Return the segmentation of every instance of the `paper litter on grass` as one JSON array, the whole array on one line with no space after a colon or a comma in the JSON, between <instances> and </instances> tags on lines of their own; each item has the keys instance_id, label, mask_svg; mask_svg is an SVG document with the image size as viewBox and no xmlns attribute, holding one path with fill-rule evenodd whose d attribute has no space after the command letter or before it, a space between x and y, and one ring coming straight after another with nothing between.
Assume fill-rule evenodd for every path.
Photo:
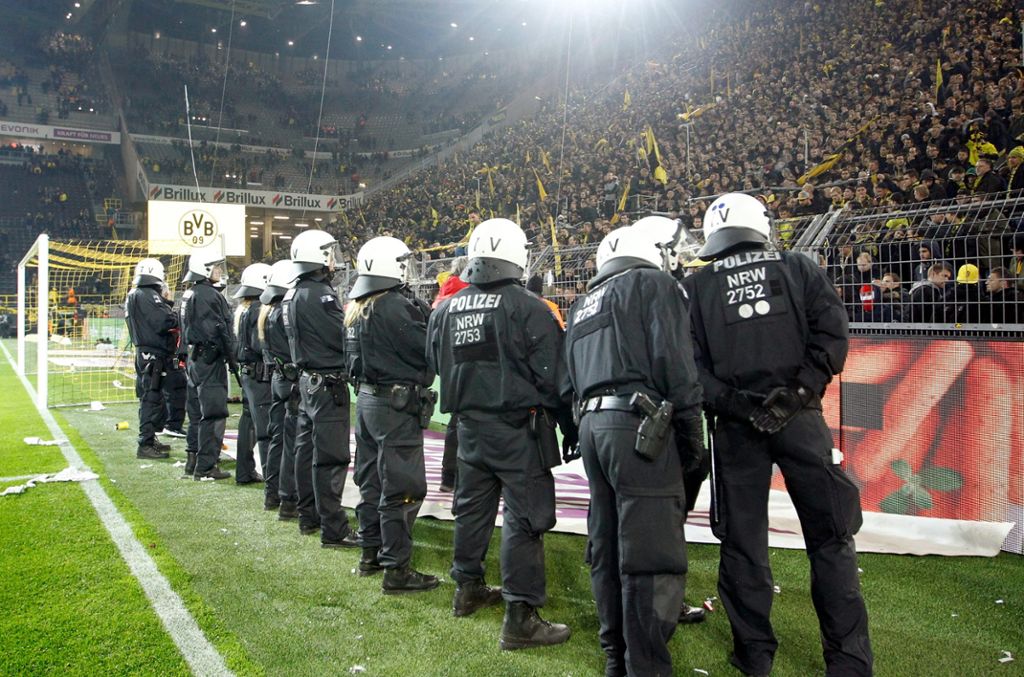
<instances>
[{"instance_id":1,"label":"paper litter on grass","mask_svg":"<svg viewBox=\"0 0 1024 677\"><path fill-rule=\"evenodd\" d=\"M6 488L3 492L0 492L0 496L15 495L24 493L27 489L32 488L39 483L66 482L79 482L98 479L98 474L69 467L54 474L46 474L40 475L29 480L24 485L18 485Z\"/></svg>"},{"instance_id":2,"label":"paper litter on grass","mask_svg":"<svg viewBox=\"0 0 1024 677\"><path fill-rule=\"evenodd\" d=\"M1014 658L1011 652L1003 650L1002 653L1002 657L998 659L998 662L1003 663L1013 662Z\"/></svg>"},{"instance_id":3,"label":"paper litter on grass","mask_svg":"<svg viewBox=\"0 0 1024 677\"><path fill-rule=\"evenodd\" d=\"M85 410L90 412L101 411L105 410L107 408L99 401L92 401L89 408Z\"/></svg>"},{"instance_id":4,"label":"paper litter on grass","mask_svg":"<svg viewBox=\"0 0 1024 677\"><path fill-rule=\"evenodd\" d=\"M60 442L56 440L44 440L39 437L32 436L30 437L26 437L22 440L26 445L37 446L59 446Z\"/></svg>"}]
</instances>

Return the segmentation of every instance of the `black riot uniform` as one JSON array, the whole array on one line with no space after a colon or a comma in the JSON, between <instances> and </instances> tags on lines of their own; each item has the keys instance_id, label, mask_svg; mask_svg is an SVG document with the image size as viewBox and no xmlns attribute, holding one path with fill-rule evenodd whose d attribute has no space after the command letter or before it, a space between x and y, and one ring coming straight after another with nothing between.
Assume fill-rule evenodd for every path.
<instances>
[{"instance_id":1,"label":"black riot uniform","mask_svg":"<svg viewBox=\"0 0 1024 677\"><path fill-rule=\"evenodd\" d=\"M135 364L136 374L136 395L139 400L139 416L138 455L147 458L166 457L166 453L157 452L155 434L162 424L164 401L162 390L164 375L171 366L173 352L169 347L169 341L173 339L172 331L177 325L177 320L172 309L166 304L160 293L160 283L141 284L130 291L125 302L126 321L131 339L136 348Z\"/></svg>"},{"instance_id":2,"label":"black riot uniform","mask_svg":"<svg viewBox=\"0 0 1024 677\"><path fill-rule=\"evenodd\" d=\"M344 350L345 332L342 306L323 269L301 275L294 289L289 290L282 301L283 321L288 338L292 360L301 371L299 387L301 401L298 415L295 444L297 493L300 530L309 534L320 528L322 544L327 547L356 545L341 500L350 459L349 440L350 414Z\"/></svg>"},{"instance_id":3,"label":"black riot uniform","mask_svg":"<svg viewBox=\"0 0 1024 677\"><path fill-rule=\"evenodd\" d=\"M822 415L820 399L832 377L842 370L848 350L848 320L841 301L821 270L803 255L766 250L763 245L749 243L733 248L683 282L689 296L696 355L706 404L718 415L714 449L715 471L713 513L715 533L722 540L718 590L732 625L734 644L733 664L749 674L769 674L777 644L770 621L773 589L767 549L767 508L773 463L780 467L801 523L811 569L812 599L819 618L827 675L871 675L872 659L865 606L860 592L853 536L862 522L858 490L832 458L833 440Z\"/></svg>"},{"instance_id":4,"label":"black riot uniform","mask_svg":"<svg viewBox=\"0 0 1024 677\"><path fill-rule=\"evenodd\" d=\"M240 368L240 377L243 394L243 409L239 424L239 433L235 474L236 483L247 484L261 481L262 477L257 471L254 456L254 448L258 447L262 464L266 463L268 456L269 430L269 410L271 402L271 375L264 362L262 348L259 340L257 323L262 305L258 298L253 298L247 307L244 301L240 307L237 325L238 331L236 355Z\"/></svg>"},{"instance_id":5,"label":"black riot uniform","mask_svg":"<svg viewBox=\"0 0 1024 677\"><path fill-rule=\"evenodd\" d=\"M356 463L354 479L360 490L361 500L356 509L364 556L360 564L361 573L371 573L382 566L386 569L385 591L393 585L412 590L436 587L438 579L409 570L412 551L412 529L427 489L425 474L422 428L428 425L433 406L433 394L429 389L435 374L425 363L426 325L429 307L402 293L397 286L351 300L361 310L346 330L346 356L351 380L358 385L355 429Z\"/></svg>"},{"instance_id":6,"label":"black riot uniform","mask_svg":"<svg viewBox=\"0 0 1024 677\"><path fill-rule=\"evenodd\" d=\"M184 437L184 423L186 404L187 381L183 364L178 358L180 339L180 330L178 326L178 314L173 308L173 300L164 297L164 301L170 309L175 318L175 328L171 330L167 340L167 346L170 356L163 376L162 391L165 405L161 412L158 429L163 428L164 432L177 437Z\"/></svg>"},{"instance_id":7,"label":"black riot uniform","mask_svg":"<svg viewBox=\"0 0 1024 677\"><path fill-rule=\"evenodd\" d=\"M565 378L562 332L547 306L514 279L503 279L493 282L471 284L441 304L430 317L428 329L428 360L441 379L440 404L442 411L458 414L458 478L454 499L455 526L452 576L461 587L480 587L484 578L484 560L495 524L499 498L504 498L501 551L502 595L508 604L502 632L502 648L559 643L570 635L567 627L540 620L534 609L546 603L543 534L556 525L554 483L550 468L560 463L557 449L544 455L537 435L555 437L544 411L564 408L559 385ZM518 642L508 630L535 628L534 642ZM467 615L476 604L463 605L457 590L454 607L456 615ZM493 604L486 590L472 595ZM535 420L531 433L531 411Z\"/></svg>"},{"instance_id":8,"label":"black riot uniform","mask_svg":"<svg viewBox=\"0 0 1024 677\"><path fill-rule=\"evenodd\" d=\"M226 362L234 362L234 341L230 308L225 298L205 278L196 282L182 297L180 311L183 340L188 346L187 376L190 388L195 389L195 399L187 404L189 409L197 408L200 417L196 435L197 455L193 476L197 479L219 473L217 463L222 448L226 421L228 415L227 398L228 391ZM193 426L193 414L190 410L190 433Z\"/></svg>"},{"instance_id":9,"label":"black riot uniform","mask_svg":"<svg viewBox=\"0 0 1024 677\"><path fill-rule=\"evenodd\" d=\"M287 336L283 325L281 304L279 296L270 303L271 309L264 319L263 359L267 369L272 373L268 431L270 438L264 466L265 490L265 508L279 504L279 518L284 519L294 519L297 515L297 500L295 474L295 437L299 400L298 373L292 362Z\"/></svg>"},{"instance_id":10,"label":"black riot uniform","mask_svg":"<svg viewBox=\"0 0 1024 677\"><path fill-rule=\"evenodd\" d=\"M640 259L624 258L609 261L568 315L566 355L572 385L580 402L580 449L591 487L588 526L592 585L600 622L599 639L607 657L607 675L672 675L672 661L667 645L677 625L684 594L687 563L684 529L686 506L684 470L699 465L703 452L703 424L700 412L701 394L689 336L689 324L683 295L674 278ZM671 403L671 423L666 422L665 441L651 459L634 450L644 413L631 402L635 392L648 396L654 404Z\"/></svg>"}]
</instances>

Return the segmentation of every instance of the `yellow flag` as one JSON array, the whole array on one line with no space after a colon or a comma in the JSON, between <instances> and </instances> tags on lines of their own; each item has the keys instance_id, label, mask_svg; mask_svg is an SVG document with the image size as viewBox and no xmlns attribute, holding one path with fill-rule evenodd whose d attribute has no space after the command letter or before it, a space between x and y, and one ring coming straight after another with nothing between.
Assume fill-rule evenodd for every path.
<instances>
[{"instance_id":1,"label":"yellow flag","mask_svg":"<svg viewBox=\"0 0 1024 677\"><path fill-rule=\"evenodd\" d=\"M553 253L554 251L555 274L560 275L562 271L562 266L560 254L560 246L558 242L557 237L554 218L549 215L549 225L551 234Z\"/></svg>"},{"instance_id":2,"label":"yellow flag","mask_svg":"<svg viewBox=\"0 0 1024 677\"><path fill-rule=\"evenodd\" d=\"M648 153L652 148L657 162L661 166L662 161L659 148L652 127L648 124L647 131L647 136L649 144Z\"/></svg>"},{"instance_id":3,"label":"yellow flag","mask_svg":"<svg viewBox=\"0 0 1024 677\"><path fill-rule=\"evenodd\" d=\"M608 140L605 138L601 138L595 145L594 150L596 151L604 146L608 146L609 144Z\"/></svg>"},{"instance_id":4,"label":"yellow flag","mask_svg":"<svg viewBox=\"0 0 1024 677\"><path fill-rule=\"evenodd\" d=\"M623 192L618 203L616 212L611 219L611 224L617 224L620 219L620 213L624 211L629 193L631 182L631 177L625 180Z\"/></svg>"},{"instance_id":5,"label":"yellow flag","mask_svg":"<svg viewBox=\"0 0 1024 677\"><path fill-rule=\"evenodd\" d=\"M644 132L641 133L641 137L643 142L646 153L648 156L654 150L653 133L651 129L650 125L648 125Z\"/></svg>"},{"instance_id":6,"label":"yellow flag","mask_svg":"<svg viewBox=\"0 0 1024 677\"><path fill-rule=\"evenodd\" d=\"M631 104L631 97L627 88L624 93L623 110L627 110Z\"/></svg>"},{"instance_id":7,"label":"yellow flag","mask_svg":"<svg viewBox=\"0 0 1024 677\"><path fill-rule=\"evenodd\" d=\"M817 165L809 170L797 180L798 185L803 185L806 181L815 177L831 169L838 161L842 156L842 152L837 152L827 157L825 161Z\"/></svg>"},{"instance_id":8,"label":"yellow flag","mask_svg":"<svg viewBox=\"0 0 1024 677\"><path fill-rule=\"evenodd\" d=\"M941 87L943 83L943 74L941 64L941 58L937 58L935 80L935 95L937 100L939 95Z\"/></svg>"},{"instance_id":9,"label":"yellow flag","mask_svg":"<svg viewBox=\"0 0 1024 677\"><path fill-rule=\"evenodd\" d=\"M544 201L548 195L536 170L537 169L533 169L535 176L538 190L539 200Z\"/></svg>"},{"instance_id":10,"label":"yellow flag","mask_svg":"<svg viewBox=\"0 0 1024 677\"><path fill-rule=\"evenodd\" d=\"M439 214L435 208L431 207L431 216L433 221L433 225L436 227L439 222Z\"/></svg>"},{"instance_id":11,"label":"yellow flag","mask_svg":"<svg viewBox=\"0 0 1024 677\"><path fill-rule=\"evenodd\" d=\"M653 178L664 186L667 185L668 177L666 170L659 164L655 169L653 173Z\"/></svg>"}]
</instances>

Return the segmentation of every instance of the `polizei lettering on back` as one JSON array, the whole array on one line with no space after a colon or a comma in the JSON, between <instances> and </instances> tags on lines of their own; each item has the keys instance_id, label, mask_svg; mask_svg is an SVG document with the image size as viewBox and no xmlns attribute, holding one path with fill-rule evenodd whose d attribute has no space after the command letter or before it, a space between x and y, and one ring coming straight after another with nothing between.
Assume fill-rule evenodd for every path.
<instances>
[{"instance_id":1,"label":"polizei lettering on back","mask_svg":"<svg viewBox=\"0 0 1024 677\"><path fill-rule=\"evenodd\" d=\"M773 251L748 251L734 254L714 262L713 267L714 272L718 272L723 269L729 270L758 262L777 261L782 261L781 253Z\"/></svg>"},{"instance_id":2,"label":"polizei lettering on back","mask_svg":"<svg viewBox=\"0 0 1024 677\"><path fill-rule=\"evenodd\" d=\"M449 306L449 312L463 312L477 310L494 309L498 307L501 300L501 296L496 294L485 294L481 293L462 296L456 296L451 299Z\"/></svg>"}]
</instances>

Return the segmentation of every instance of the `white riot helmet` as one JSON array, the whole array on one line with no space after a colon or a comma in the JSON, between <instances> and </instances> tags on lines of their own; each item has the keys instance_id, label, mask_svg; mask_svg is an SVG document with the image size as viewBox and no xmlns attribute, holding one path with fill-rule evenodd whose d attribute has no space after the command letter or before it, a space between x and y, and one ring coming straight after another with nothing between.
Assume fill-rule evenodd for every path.
<instances>
[{"instance_id":1,"label":"white riot helmet","mask_svg":"<svg viewBox=\"0 0 1024 677\"><path fill-rule=\"evenodd\" d=\"M649 234L631 226L616 229L607 234L601 242L596 253L597 274L602 275L642 265L651 265L661 270L664 262L662 251Z\"/></svg>"},{"instance_id":2,"label":"white riot helmet","mask_svg":"<svg viewBox=\"0 0 1024 677\"><path fill-rule=\"evenodd\" d=\"M293 265L293 272L296 276L323 268L333 270L341 256L337 240L330 234L322 230L307 230L297 235L293 240L290 252Z\"/></svg>"},{"instance_id":3,"label":"white riot helmet","mask_svg":"<svg viewBox=\"0 0 1024 677\"><path fill-rule=\"evenodd\" d=\"M260 301L265 305L273 302L284 296L285 293L294 286L295 275L292 261L285 259L274 263L271 267L271 271L268 280L267 285L260 297Z\"/></svg>"},{"instance_id":4,"label":"white riot helmet","mask_svg":"<svg viewBox=\"0 0 1024 677\"><path fill-rule=\"evenodd\" d=\"M709 260L728 253L739 245L748 243L761 245L767 242L770 236L771 222L767 207L760 201L752 196L741 193L727 193L714 201L704 217L703 222L705 237L705 243L698 255L701 259Z\"/></svg>"},{"instance_id":5,"label":"white riot helmet","mask_svg":"<svg viewBox=\"0 0 1024 677\"><path fill-rule=\"evenodd\" d=\"M475 227L469 241L468 253L469 261L462 278L471 284L483 284L508 279L519 279L523 277L528 262L527 239L521 227L509 219L495 218L484 221Z\"/></svg>"},{"instance_id":6,"label":"white riot helmet","mask_svg":"<svg viewBox=\"0 0 1024 677\"><path fill-rule=\"evenodd\" d=\"M133 285L137 286L148 285L157 285L165 282L165 270L162 262L154 258L145 258L138 262L135 267L134 272Z\"/></svg>"},{"instance_id":7,"label":"white riot helmet","mask_svg":"<svg viewBox=\"0 0 1024 677\"><path fill-rule=\"evenodd\" d=\"M408 259L412 254L408 246L397 238L386 236L372 238L360 248L357 257L357 270L358 276L348 295L350 299L358 299L373 293L405 284L408 280L409 266Z\"/></svg>"},{"instance_id":8,"label":"white riot helmet","mask_svg":"<svg viewBox=\"0 0 1024 677\"><path fill-rule=\"evenodd\" d=\"M240 285L232 297L237 299L251 297L259 297L266 287L271 274L271 266L264 263L255 263L246 267L241 274Z\"/></svg>"},{"instance_id":9,"label":"white riot helmet","mask_svg":"<svg viewBox=\"0 0 1024 677\"><path fill-rule=\"evenodd\" d=\"M679 256L684 253L684 232L680 221L661 216L647 216L632 224L632 228L653 238L653 242L663 251L662 270L676 275L680 268Z\"/></svg>"},{"instance_id":10,"label":"white riot helmet","mask_svg":"<svg viewBox=\"0 0 1024 677\"><path fill-rule=\"evenodd\" d=\"M216 269L220 269L218 282L226 282L225 267L225 257L218 248L212 246L194 250L188 261L188 271L183 281L197 282L206 279L212 280Z\"/></svg>"}]
</instances>

